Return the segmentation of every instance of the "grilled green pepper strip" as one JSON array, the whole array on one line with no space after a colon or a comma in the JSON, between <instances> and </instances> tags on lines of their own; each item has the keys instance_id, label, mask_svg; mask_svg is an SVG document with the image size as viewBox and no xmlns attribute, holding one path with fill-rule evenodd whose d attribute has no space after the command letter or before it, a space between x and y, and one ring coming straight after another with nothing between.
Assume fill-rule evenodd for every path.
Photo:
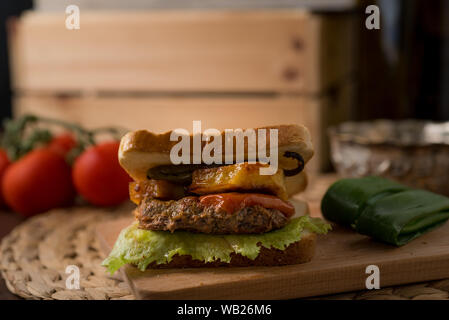
<instances>
[{"instance_id":1,"label":"grilled green pepper strip","mask_svg":"<svg viewBox=\"0 0 449 320\"><path fill-rule=\"evenodd\" d=\"M449 198L423 190L409 190L399 193L388 195L369 204L355 222L356 229L359 233L368 235L386 242L392 244L400 246L441 225L449 218Z\"/></svg>"},{"instance_id":2,"label":"grilled green pepper strip","mask_svg":"<svg viewBox=\"0 0 449 320\"><path fill-rule=\"evenodd\" d=\"M328 219L346 225L350 225L358 232L372 237L387 243L400 246L441 225L449 218L449 198L423 190L413 190L389 180L377 177L368 177L356 179L343 179L332 185L326 193L322 201L322 213Z\"/></svg>"},{"instance_id":3,"label":"grilled green pepper strip","mask_svg":"<svg viewBox=\"0 0 449 320\"><path fill-rule=\"evenodd\" d=\"M353 224L363 210L369 200L377 197L402 191L407 189L407 187L387 179L376 177L366 177L364 178L342 179L336 182L329 188L324 197L321 204L322 212L326 219L342 224L349 225Z\"/></svg>"}]
</instances>

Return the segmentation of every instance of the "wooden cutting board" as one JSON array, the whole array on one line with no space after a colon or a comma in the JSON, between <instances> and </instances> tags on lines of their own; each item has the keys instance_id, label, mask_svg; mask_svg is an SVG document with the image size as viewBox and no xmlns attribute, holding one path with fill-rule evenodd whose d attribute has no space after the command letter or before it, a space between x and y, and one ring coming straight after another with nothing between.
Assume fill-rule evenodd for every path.
<instances>
[{"instance_id":1,"label":"wooden cutting board","mask_svg":"<svg viewBox=\"0 0 449 320\"><path fill-rule=\"evenodd\" d=\"M367 276L366 267L370 265L378 265L380 272L380 287L449 278L449 222L442 227L433 231L400 248L380 243L347 229L337 226L327 235L318 237L315 259L305 264L277 267L220 268L192 269L150 270L142 272L131 266L122 267L123 274L138 299L282 299L306 297L366 289L365 284ZM120 230L131 223L131 218L113 221L98 226L97 234L107 256ZM318 205L312 205L312 215L319 215Z\"/></svg>"}]
</instances>

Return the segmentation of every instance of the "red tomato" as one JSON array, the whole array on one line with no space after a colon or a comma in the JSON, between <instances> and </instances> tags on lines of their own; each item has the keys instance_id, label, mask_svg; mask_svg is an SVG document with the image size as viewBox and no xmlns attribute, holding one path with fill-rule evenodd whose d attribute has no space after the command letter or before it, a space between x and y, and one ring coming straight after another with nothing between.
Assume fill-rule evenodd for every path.
<instances>
[{"instance_id":1,"label":"red tomato","mask_svg":"<svg viewBox=\"0 0 449 320\"><path fill-rule=\"evenodd\" d=\"M10 164L10 162L6 152L5 151L0 149L0 207L4 207L6 205L5 204L1 182L3 179L4 174L7 168Z\"/></svg>"},{"instance_id":2,"label":"red tomato","mask_svg":"<svg viewBox=\"0 0 449 320\"><path fill-rule=\"evenodd\" d=\"M10 165L6 171L2 182L2 186L6 203L15 211L25 216L31 216L54 208L68 205L72 203L76 194L71 179L71 168L66 162L64 156L59 153L47 148L33 150L16 162Z\"/></svg>"},{"instance_id":3,"label":"red tomato","mask_svg":"<svg viewBox=\"0 0 449 320\"><path fill-rule=\"evenodd\" d=\"M120 165L118 161L118 156L119 142L106 142L86 149L75 161L73 168L73 180L78 193L91 203L100 206L110 206L117 205L128 199L128 186L131 179L125 171Z\"/></svg>"},{"instance_id":4,"label":"red tomato","mask_svg":"<svg viewBox=\"0 0 449 320\"><path fill-rule=\"evenodd\" d=\"M51 140L48 146L51 149L61 153L61 154L65 155L73 148L77 145L77 141L72 133L66 132L55 137Z\"/></svg>"}]
</instances>

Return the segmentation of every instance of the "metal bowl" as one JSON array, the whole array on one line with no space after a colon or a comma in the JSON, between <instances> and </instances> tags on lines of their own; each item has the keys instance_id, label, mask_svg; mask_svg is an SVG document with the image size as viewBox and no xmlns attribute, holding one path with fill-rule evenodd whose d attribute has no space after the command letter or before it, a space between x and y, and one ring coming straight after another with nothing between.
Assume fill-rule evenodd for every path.
<instances>
[{"instance_id":1,"label":"metal bowl","mask_svg":"<svg viewBox=\"0 0 449 320\"><path fill-rule=\"evenodd\" d=\"M328 131L331 145L331 158L337 172L344 177L359 177L371 175L377 175L387 177L412 187L425 189L442 194L449 195L449 122L443 123L437 123L415 120L392 121L388 120L377 120L370 122L347 122L335 127L331 127Z\"/></svg>"}]
</instances>

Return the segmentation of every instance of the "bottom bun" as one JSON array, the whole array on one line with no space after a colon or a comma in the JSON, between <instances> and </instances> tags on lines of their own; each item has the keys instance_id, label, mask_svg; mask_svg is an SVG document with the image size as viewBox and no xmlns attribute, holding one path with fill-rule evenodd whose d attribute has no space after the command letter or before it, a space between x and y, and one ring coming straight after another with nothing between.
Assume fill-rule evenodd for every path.
<instances>
[{"instance_id":1,"label":"bottom bun","mask_svg":"<svg viewBox=\"0 0 449 320\"><path fill-rule=\"evenodd\" d=\"M298 264L311 261L315 252L316 234L312 233L308 233L303 235L300 241L290 244L286 249L282 250L273 248L269 249L264 247L261 247L259 255L253 260L239 254L233 253L231 255L231 261L228 263L219 261L211 262L203 262L199 260L193 260L190 255L174 255L171 261L165 264L157 264L154 262L149 265L148 268L186 268L209 267L237 267L260 266L277 266Z\"/></svg>"}]
</instances>

